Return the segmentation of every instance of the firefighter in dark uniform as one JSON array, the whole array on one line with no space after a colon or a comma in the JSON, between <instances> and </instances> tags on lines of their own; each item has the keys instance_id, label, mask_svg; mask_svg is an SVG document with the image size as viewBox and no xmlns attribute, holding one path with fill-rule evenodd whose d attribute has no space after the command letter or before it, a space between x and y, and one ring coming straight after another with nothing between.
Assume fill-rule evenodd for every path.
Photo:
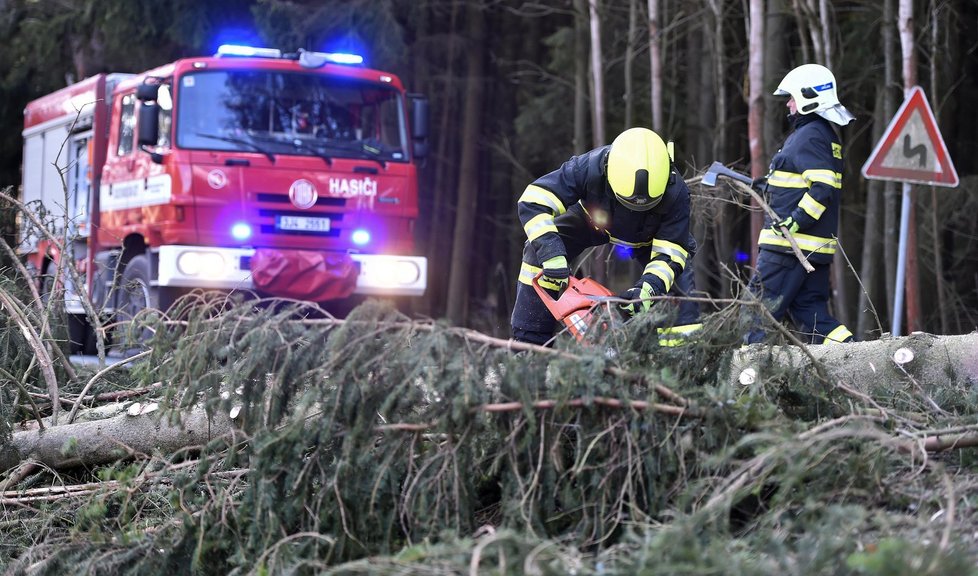
<instances>
[{"instance_id":1,"label":"firefighter in dark uniform","mask_svg":"<svg viewBox=\"0 0 978 576\"><path fill-rule=\"evenodd\" d=\"M767 195L770 206L780 219L776 222L768 215L758 240L759 249L756 272L750 283L751 292L769 304L774 318L780 321L787 314L810 343L849 342L854 338L847 327L829 314L830 282L830 265L836 252L843 164L840 138L832 124L845 126L855 118L838 101L836 79L826 67L815 64L806 64L793 69L784 78L773 95L790 96L787 104L793 129L772 161L762 189ZM814 268L813 272L807 273L792 252L787 238L783 235L782 227L787 229ZM746 337L747 344L762 341L765 333L755 326Z\"/></svg>"},{"instance_id":2,"label":"firefighter in dark uniform","mask_svg":"<svg viewBox=\"0 0 978 576\"><path fill-rule=\"evenodd\" d=\"M690 193L684 181L674 168L666 145L658 135L646 128L632 128L619 135L613 143L569 159L556 170L539 178L527 187L518 201L518 215L527 236L517 287L517 296L511 320L513 339L538 344L547 344L558 324L532 287L532 280L542 271L539 284L556 299L566 287L570 273L569 264L587 248L611 243L628 249L632 257L645 265L643 273L635 285L618 295L630 302L619 304L627 314L632 315L650 310L653 296L690 294L693 289L692 267L689 263L695 249L695 242L690 233ZM681 302L675 326L660 329L660 344L677 344L698 328L698 304Z\"/></svg>"}]
</instances>

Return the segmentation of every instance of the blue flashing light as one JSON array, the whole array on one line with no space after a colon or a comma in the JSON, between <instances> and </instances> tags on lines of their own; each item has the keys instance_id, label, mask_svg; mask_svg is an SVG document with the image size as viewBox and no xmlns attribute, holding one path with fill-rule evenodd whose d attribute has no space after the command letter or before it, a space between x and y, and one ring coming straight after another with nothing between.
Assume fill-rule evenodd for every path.
<instances>
[{"instance_id":1,"label":"blue flashing light","mask_svg":"<svg viewBox=\"0 0 978 576\"><path fill-rule=\"evenodd\" d=\"M614 245L613 252L616 257L624 260L631 259L633 250L629 247L620 245Z\"/></svg>"},{"instance_id":2,"label":"blue flashing light","mask_svg":"<svg viewBox=\"0 0 978 576\"><path fill-rule=\"evenodd\" d=\"M247 57L281 58L282 55L281 50L270 48L263 48L244 45L228 44L222 44L217 51L216 56Z\"/></svg>"},{"instance_id":3,"label":"blue flashing light","mask_svg":"<svg viewBox=\"0 0 978 576\"><path fill-rule=\"evenodd\" d=\"M350 53L327 53L323 55L330 61L338 64L355 65L361 65L364 61L363 57L359 55Z\"/></svg>"},{"instance_id":4,"label":"blue flashing light","mask_svg":"<svg viewBox=\"0 0 978 576\"><path fill-rule=\"evenodd\" d=\"M244 241L251 237L252 233L252 228L248 223L242 222L236 222L231 229L231 234L233 238L239 241Z\"/></svg>"},{"instance_id":5,"label":"blue flashing light","mask_svg":"<svg viewBox=\"0 0 978 576\"><path fill-rule=\"evenodd\" d=\"M734 257L735 261L739 264L744 264L750 261L750 254L741 250L736 250L734 253Z\"/></svg>"},{"instance_id":6,"label":"blue flashing light","mask_svg":"<svg viewBox=\"0 0 978 576\"><path fill-rule=\"evenodd\" d=\"M356 230L352 233L352 242L359 246L364 246L370 242L370 233L365 229L360 228Z\"/></svg>"}]
</instances>

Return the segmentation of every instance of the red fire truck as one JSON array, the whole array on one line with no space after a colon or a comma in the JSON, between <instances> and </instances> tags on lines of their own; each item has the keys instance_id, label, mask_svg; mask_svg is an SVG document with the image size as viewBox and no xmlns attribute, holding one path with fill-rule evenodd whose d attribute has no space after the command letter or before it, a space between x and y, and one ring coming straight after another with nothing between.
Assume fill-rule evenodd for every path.
<instances>
[{"instance_id":1,"label":"red fire truck","mask_svg":"<svg viewBox=\"0 0 978 576\"><path fill-rule=\"evenodd\" d=\"M414 253L413 226L418 214L418 161L427 155L428 103L423 97L407 93L396 75L364 67L359 56L223 45L213 57L183 59L140 74L101 74L35 100L25 108L22 200L66 221L68 244L62 249L35 230L24 232L21 245L29 264L44 278L63 259L71 258L80 274L62 276L74 350L86 343L86 314L78 294L86 292L103 317L130 318L146 307L166 308L176 297L193 288L254 291L260 294L320 302L349 300L355 294L420 296L426 288L427 261Z\"/></svg>"}]
</instances>

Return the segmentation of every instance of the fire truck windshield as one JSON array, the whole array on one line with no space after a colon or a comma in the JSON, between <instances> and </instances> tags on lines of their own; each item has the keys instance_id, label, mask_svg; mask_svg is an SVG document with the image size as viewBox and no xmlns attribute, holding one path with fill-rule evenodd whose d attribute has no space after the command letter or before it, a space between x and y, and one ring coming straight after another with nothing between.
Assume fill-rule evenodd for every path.
<instances>
[{"instance_id":1,"label":"fire truck windshield","mask_svg":"<svg viewBox=\"0 0 978 576\"><path fill-rule=\"evenodd\" d=\"M268 155L290 154L337 158L367 158L383 162L407 162L407 131L404 121L403 99L395 89L383 84L311 73L293 73L247 70L203 70L181 76L176 93L176 147L188 149L259 152Z\"/></svg>"}]
</instances>

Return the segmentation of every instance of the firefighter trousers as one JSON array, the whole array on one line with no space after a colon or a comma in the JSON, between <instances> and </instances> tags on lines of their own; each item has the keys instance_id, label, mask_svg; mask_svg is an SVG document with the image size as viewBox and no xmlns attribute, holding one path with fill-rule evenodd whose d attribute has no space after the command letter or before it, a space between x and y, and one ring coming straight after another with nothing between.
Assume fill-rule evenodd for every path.
<instances>
[{"instance_id":1,"label":"firefighter trousers","mask_svg":"<svg viewBox=\"0 0 978 576\"><path fill-rule=\"evenodd\" d=\"M516 299L511 319L512 337L517 340L542 345L549 342L559 324L536 293L526 274L521 273L517 286ZM587 220L580 205L574 205L555 219L555 225L567 251L567 259L570 263L587 248L610 243L608 235L593 228ZM699 304L683 300L679 305L675 328L691 327L687 330L678 331L680 335L693 329L699 317ZM675 281L669 293L675 296L693 295L695 287L691 254L684 270ZM525 242L521 272L540 269L541 264L530 242ZM632 258L646 264L651 254L650 248L632 251Z\"/></svg>"},{"instance_id":2,"label":"firefighter trousers","mask_svg":"<svg viewBox=\"0 0 978 576\"><path fill-rule=\"evenodd\" d=\"M807 273L794 254L762 249L758 253L757 269L749 285L750 292L765 303L775 319L779 322L787 315L804 336L802 340L816 345L826 341L843 342L853 341L853 335L846 326L830 315L828 308L830 293L830 264L813 264L814 272ZM744 341L749 344L762 341L766 334L760 327L760 316L752 312L752 326Z\"/></svg>"}]
</instances>

